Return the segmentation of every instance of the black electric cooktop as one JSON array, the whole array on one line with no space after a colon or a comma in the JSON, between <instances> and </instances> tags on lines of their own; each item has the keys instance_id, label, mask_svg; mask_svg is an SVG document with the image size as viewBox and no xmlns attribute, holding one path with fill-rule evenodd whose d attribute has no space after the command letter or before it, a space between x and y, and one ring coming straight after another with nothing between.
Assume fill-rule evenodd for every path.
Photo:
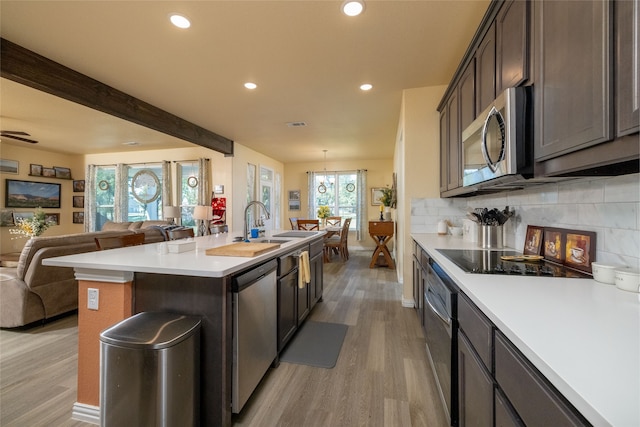
<instances>
[{"instance_id":1,"label":"black electric cooktop","mask_svg":"<svg viewBox=\"0 0 640 427\"><path fill-rule=\"evenodd\" d=\"M564 266L549 262L544 260L519 262L501 260L501 256L513 256L522 255L521 253L509 250L503 251L474 249L466 250L444 249L436 249L442 254L464 271L468 273L477 274L489 274L546 277L585 278L592 278L592 276L586 273L570 269Z\"/></svg>"}]
</instances>

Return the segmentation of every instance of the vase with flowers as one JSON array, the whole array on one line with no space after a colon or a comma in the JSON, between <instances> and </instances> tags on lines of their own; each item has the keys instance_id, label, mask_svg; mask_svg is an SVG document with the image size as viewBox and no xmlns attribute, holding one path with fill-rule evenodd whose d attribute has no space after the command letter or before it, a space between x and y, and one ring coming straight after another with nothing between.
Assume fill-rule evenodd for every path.
<instances>
[{"instance_id":1,"label":"vase with flowers","mask_svg":"<svg viewBox=\"0 0 640 427\"><path fill-rule=\"evenodd\" d=\"M330 215L331 217L331 212L329 206L324 206L322 205L318 207L317 214L318 218L322 221L323 225L325 224L326 220Z\"/></svg>"},{"instance_id":2,"label":"vase with flowers","mask_svg":"<svg viewBox=\"0 0 640 427\"><path fill-rule=\"evenodd\" d=\"M27 237L30 238L40 236L44 231L48 229L51 223L47 221L45 213L39 206L35 211L33 217L29 218L21 218L16 221L17 228L10 229L10 233L19 236L15 238Z\"/></svg>"},{"instance_id":3,"label":"vase with flowers","mask_svg":"<svg viewBox=\"0 0 640 427\"><path fill-rule=\"evenodd\" d=\"M395 196L393 188L382 188L381 192L382 194L380 198L380 201L384 207L384 220L391 220L391 215L390 211L391 207L395 207Z\"/></svg>"}]
</instances>

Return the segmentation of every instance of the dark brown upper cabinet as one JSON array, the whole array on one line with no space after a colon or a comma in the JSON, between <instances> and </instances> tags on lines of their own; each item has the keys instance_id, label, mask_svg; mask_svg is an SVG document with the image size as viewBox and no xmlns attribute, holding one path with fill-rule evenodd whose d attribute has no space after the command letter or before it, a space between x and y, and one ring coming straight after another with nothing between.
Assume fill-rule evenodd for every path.
<instances>
[{"instance_id":1,"label":"dark brown upper cabinet","mask_svg":"<svg viewBox=\"0 0 640 427\"><path fill-rule=\"evenodd\" d=\"M564 2L546 1L532 1L534 19L535 115L535 159L540 161L559 156L611 140L613 136L612 117L612 57L611 53L612 29L610 23L611 3L607 1L592 0Z\"/></svg>"},{"instance_id":2,"label":"dark brown upper cabinet","mask_svg":"<svg viewBox=\"0 0 640 427\"><path fill-rule=\"evenodd\" d=\"M496 90L495 92L496 70L496 51L495 24L493 24L486 33L479 47L477 48L475 56L475 70L476 102L476 114L482 112L489 104L495 100Z\"/></svg>"},{"instance_id":3,"label":"dark brown upper cabinet","mask_svg":"<svg viewBox=\"0 0 640 427\"><path fill-rule=\"evenodd\" d=\"M499 94L508 88L520 86L529 79L529 37L530 3L525 1L511 0L504 3L496 19L496 93Z\"/></svg>"},{"instance_id":4,"label":"dark brown upper cabinet","mask_svg":"<svg viewBox=\"0 0 640 427\"><path fill-rule=\"evenodd\" d=\"M640 45L640 21L639 1L619 1L615 3L616 29L616 51L617 55L615 60L616 68L616 111L617 115L616 126L616 135L619 137L639 132L640 79L638 67L640 61L638 49Z\"/></svg>"}]
</instances>

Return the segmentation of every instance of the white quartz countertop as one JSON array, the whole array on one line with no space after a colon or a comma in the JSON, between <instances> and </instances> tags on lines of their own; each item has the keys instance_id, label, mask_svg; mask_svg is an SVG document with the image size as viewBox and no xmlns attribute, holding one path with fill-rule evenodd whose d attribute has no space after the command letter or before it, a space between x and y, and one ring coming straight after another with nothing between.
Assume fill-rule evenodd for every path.
<instances>
[{"instance_id":1,"label":"white quartz countertop","mask_svg":"<svg viewBox=\"0 0 640 427\"><path fill-rule=\"evenodd\" d=\"M433 234L412 234L413 239L436 261L459 287L577 409L595 426L640 427L640 294L621 290L612 285L603 284L590 279L487 275L466 273L435 249L478 249L477 244L465 241L460 237L440 236Z\"/></svg>"},{"instance_id":2,"label":"white quartz countertop","mask_svg":"<svg viewBox=\"0 0 640 427\"><path fill-rule=\"evenodd\" d=\"M210 256L206 254L206 250L212 248L234 243L233 236L228 233L198 237L192 239L197 244L195 250L178 253L165 253L163 249L171 242L153 243L143 245L50 258L43 260L44 265L72 267L79 271L93 271L138 272L205 277L224 277L288 252L298 245L309 242L325 233L324 231L308 232L309 237L270 237L274 235L290 232L292 230L279 230L267 233L265 237L250 240L257 241L271 238L279 240L288 240L278 248L254 257Z\"/></svg>"}]
</instances>

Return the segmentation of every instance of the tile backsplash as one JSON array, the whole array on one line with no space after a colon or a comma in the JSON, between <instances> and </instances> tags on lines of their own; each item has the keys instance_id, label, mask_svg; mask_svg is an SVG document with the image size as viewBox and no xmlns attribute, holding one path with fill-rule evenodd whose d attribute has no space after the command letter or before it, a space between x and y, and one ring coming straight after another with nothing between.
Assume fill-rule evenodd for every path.
<instances>
[{"instance_id":1,"label":"tile backsplash","mask_svg":"<svg viewBox=\"0 0 640 427\"><path fill-rule=\"evenodd\" d=\"M527 225L535 225L597 232L596 260L609 263L625 264L640 269L640 173L616 177L596 178L583 178L552 184L537 186L521 190L456 199L411 199L411 233L437 233L437 222L445 218L459 226L466 217L466 211L479 207L498 208L502 210L506 206L515 211L515 216L506 223L504 231L506 245L522 251Z\"/></svg>"}]
</instances>

